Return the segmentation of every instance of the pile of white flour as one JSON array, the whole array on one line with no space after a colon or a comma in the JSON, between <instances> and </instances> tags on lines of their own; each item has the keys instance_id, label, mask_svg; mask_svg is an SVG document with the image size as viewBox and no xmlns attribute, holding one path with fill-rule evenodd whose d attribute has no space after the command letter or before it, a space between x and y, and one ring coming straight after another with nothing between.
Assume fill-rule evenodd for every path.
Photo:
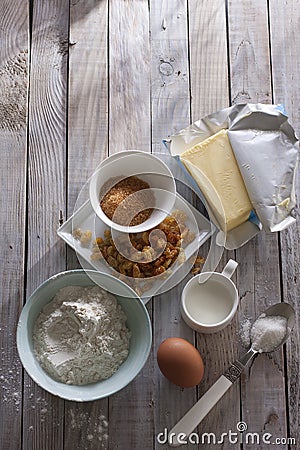
<instances>
[{"instance_id":1,"label":"pile of white flour","mask_svg":"<svg viewBox=\"0 0 300 450\"><path fill-rule=\"evenodd\" d=\"M91 383L108 378L115 372L128 356L130 333L125 324L126 316L121 307L114 296L97 286L84 288L76 286L70 286L59 290L51 302L45 306L36 321L33 335L34 351L39 362L46 372L55 379L68 384L82 385Z\"/></svg>"}]
</instances>

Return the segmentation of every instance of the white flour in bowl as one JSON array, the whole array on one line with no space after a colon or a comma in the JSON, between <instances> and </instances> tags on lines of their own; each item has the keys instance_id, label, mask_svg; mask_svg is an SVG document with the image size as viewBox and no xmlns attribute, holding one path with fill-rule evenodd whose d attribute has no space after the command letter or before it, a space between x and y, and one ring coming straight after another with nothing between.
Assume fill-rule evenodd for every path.
<instances>
[{"instance_id":1,"label":"white flour in bowl","mask_svg":"<svg viewBox=\"0 0 300 450\"><path fill-rule=\"evenodd\" d=\"M125 324L127 317L114 296L97 286L89 287L70 286L60 289L51 302L45 306L38 317L34 326L33 341L35 354L39 362L46 372L55 379L68 384L83 385L106 379L113 375L128 356L130 333Z\"/></svg>"}]
</instances>

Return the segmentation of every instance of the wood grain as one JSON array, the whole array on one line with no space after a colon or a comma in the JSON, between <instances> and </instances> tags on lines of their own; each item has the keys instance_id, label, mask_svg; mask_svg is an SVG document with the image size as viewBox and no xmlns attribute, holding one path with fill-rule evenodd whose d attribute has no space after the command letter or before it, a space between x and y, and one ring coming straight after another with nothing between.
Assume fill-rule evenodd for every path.
<instances>
[{"instance_id":1,"label":"wood grain","mask_svg":"<svg viewBox=\"0 0 300 450\"><path fill-rule=\"evenodd\" d=\"M215 1L199 2L189 0L190 24L189 30L190 42L191 108L192 120L197 120L208 114L228 106L229 95L228 90L228 77L226 11L224 1ZM235 319L231 325L221 332L207 335L197 333L197 346L204 358L205 368L205 376L198 389L198 398L202 396L219 377L238 355L236 340L237 321ZM237 382L226 395L214 408L198 427L198 433L200 437L206 433L214 433L218 438L223 433L234 428L239 419L239 386ZM234 254L226 251L224 254L217 270L222 270L229 258L234 258ZM215 444L214 448L226 448L226 444ZM215 245L213 239L211 245ZM233 445L232 448L239 448Z\"/></svg>"},{"instance_id":2,"label":"wood grain","mask_svg":"<svg viewBox=\"0 0 300 450\"><path fill-rule=\"evenodd\" d=\"M149 17L148 2L144 0L135 1L127 0L110 0L109 5L109 154L125 150L134 150L150 151L151 139L150 100L150 65L149 42Z\"/></svg>"},{"instance_id":3,"label":"wood grain","mask_svg":"<svg viewBox=\"0 0 300 450\"><path fill-rule=\"evenodd\" d=\"M86 1L81 0L71 2L70 9L69 63L68 119L68 217L72 214L76 199L82 187L87 181L99 164L108 155L108 114L107 43L108 11L107 1L90 0Z\"/></svg>"},{"instance_id":4,"label":"wood grain","mask_svg":"<svg viewBox=\"0 0 300 450\"><path fill-rule=\"evenodd\" d=\"M242 402L242 415L241 419L247 423L249 432L260 432L264 430L277 437L286 435L285 399L284 378L284 367L282 350L278 350L275 354L262 355L257 358L243 374L241 390ZM280 275L279 271L277 237L276 235L266 235L262 235L254 239L237 252L237 259L244 262L239 273L238 283L242 300L240 311L240 324L247 318L252 321L268 306L281 301L280 290ZM262 443L256 447L264 449L266 445ZM250 443L244 447L251 449ZM278 448L286 448L285 444Z\"/></svg>"},{"instance_id":5,"label":"wood grain","mask_svg":"<svg viewBox=\"0 0 300 450\"><path fill-rule=\"evenodd\" d=\"M135 1L125 0L114 0L109 2L109 154L124 150L136 149L148 152L151 150L150 65L149 30L149 17L148 2L144 0ZM125 388L109 398L109 447L116 449L132 449L151 448L153 440L153 354L152 352L146 364L136 379ZM147 306L151 316L152 310L152 301Z\"/></svg>"},{"instance_id":6,"label":"wood grain","mask_svg":"<svg viewBox=\"0 0 300 450\"><path fill-rule=\"evenodd\" d=\"M107 49L108 5L106 1L91 0L71 1L70 10L69 64L68 119L68 130L67 211L68 218L72 215L75 207L77 208L76 201L81 190L88 195L88 190L85 186L93 172L102 160L107 156L108 150L107 140L108 134L108 93L107 70ZM104 426L108 418L108 400L104 399L99 401L83 403L65 402L64 449L72 448L75 441L78 448L91 450L105 448L106 444L106 436L109 432L108 426ZM72 269L80 266L74 251L68 248L67 253L67 268Z\"/></svg>"},{"instance_id":7,"label":"wood grain","mask_svg":"<svg viewBox=\"0 0 300 450\"><path fill-rule=\"evenodd\" d=\"M67 216L70 217L73 213L88 197L88 180L100 163L108 154L108 99L107 56L108 2L95 0L83 1L74 0L70 5L69 62L68 109L68 160L67 174L68 182L67 205ZM68 268L81 267L73 250L67 249L67 258Z\"/></svg>"},{"instance_id":8,"label":"wood grain","mask_svg":"<svg viewBox=\"0 0 300 450\"><path fill-rule=\"evenodd\" d=\"M190 121L190 101L188 55L188 30L187 1L183 0L173 1L163 1L151 0L150 5L150 22L152 62L151 66L152 110L152 150L156 153L162 153L166 152L161 140L177 132L188 125ZM155 386L154 409L154 435L155 439L154 448L168 448L168 445L161 445L157 439L159 433L163 433L165 429L170 430L180 418L183 412L189 409L196 400L196 388L183 389L170 383L159 370L156 359L157 349L161 342L170 337L181 337L194 344L195 340L194 332L181 319L179 306L183 282L171 290L154 297L153 301L154 359ZM187 449L192 448L191 444L186 446Z\"/></svg>"},{"instance_id":9,"label":"wood grain","mask_svg":"<svg viewBox=\"0 0 300 450\"><path fill-rule=\"evenodd\" d=\"M150 22L151 44L151 88L152 110L152 150L154 153L159 152L167 152L162 143L162 139L176 133L180 130L188 125L190 121L190 101L188 54L187 0L177 0L175 1L150 1Z\"/></svg>"},{"instance_id":10,"label":"wood grain","mask_svg":"<svg viewBox=\"0 0 300 450\"><path fill-rule=\"evenodd\" d=\"M283 300L295 305L296 327L284 350L257 358L241 379L211 412L197 430L199 434L213 432L218 436L231 430L235 433L237 421L244 420L248 425L248 431L296 439L296 443L276 445L276 449L297 450L300 440L300 384L299 273L300 231L298 223L279 235L262 233L235 253L225 252L218 269L232 256L239 262L236 278L241 298L239 312L231 325L221 332L213 335L195 334L182 322L179 311L179 298L184 282L168 293L159 296L147 306L153 322L154 342L150 357L141 373L129 386L107 400L89 403L64 402L40 389L22 370L16 351L15 338L16 325L23 302L42 281L63 269L78 267L77 256L55 236L61 210L65 219L72 214L78 194L99 162L109 154L130 148L166 154L161 140L205 115L234 103L254 102L283 103L293 126L300 132L299 88L300 66L299 40L300 0L201 0L63 0L39 1L1 0L0 5L0 66L1 214L0 221L2 228L0 266L2 285L0 296L0 449L10 450L101 450L108 449L135 450L168 449L156 441L157 434L172 426L243 350L239 335L239 326L246 316L252 319L268 305ZM197 389L182 390L170 384L160 373L156 361L156 348L164 338L177 335L196 343L205 363L205 378ZM231 444L229 449L242 450L265 449L264 444ZM230 445L226 441L213 447L226 450ZM206 444L184 448L206 448Z\"/></svg>"},{"instance_id":11,"label":"wood grain","mask_svg":"<svg viewBox=\"0 0 300 450\"><path fill-rule=\"evenodd\" d=\"M272 103L270 67L270 56L268 46L269 41L268 30L268 19L267 2L263 1L245 1L237 3L229 0L228 5L228 28L230 44L230 63L231 85L233 89L231 93L231 100L232 104L245 103L249 102L254 103Z\"/></svg>"},{"instance_id":12,"label":"wood grain","mask_svg":"<svg viewBox=\"0 0 300 450\"><path fill-rule=\"evenodd\" d=\"M231 95L233 103L246 102L271 102L272 97L271 86L271 76L268 31L268 19L267 2L255 1L245 1L241 3L228 1L231 79ZM273 354L260 356L245 372L242 378L241 395L242 402L241 419L247 423L249 432L259 432L265 430L276 436L284 436L286 432L284 366L282 349ZM278 238L277 234L268 234L263 231L255 238L236 252L237 260L241 263L238 275L238 284L242 300L240 311L240 321L242 322L245 316L254 320L267 306L281 301ZM256 444L256 449L265 449L265 443ZM251 444L244 444L245 449L252 449ZM277 448L287 448L285 444Z\"/></svg>"},{"instance_id":13,"label":"wood grain","mask_svg":"<svg viewBox=\"0 0 300 450\"><path fill-rule=\"evenodd\" d=\"M300 126L300 117L299 104L297 97L298 88L300 81L300 67L299 50L300 46L299 25L300 15L299 10L300 2L296 0L288 0L279 15L280 2L274 1L270 3L270 29L274 102L284 104L290 121L299 136ZM300 265L299 261L300 249L299 245L300 239L299 216L299 172L298 170L296 183L297 191L297 216L298 222L287 230L281 233L280 240L281 248L283 300L293 305L296 312L296 324L290 339L286 346L287 387L288 437L295 439L295 443L290 446L294 449L298 449L300 440L300 375L300 343L299 293Z\"/></svg>"},{"instance_id":14,"label":"wood grain","mask_svg":"<svg viewBox=\"0 0 300 450\"><path fill-rule=\"evenodd\" d=\"M56 234L60 209L65 215L66 203L66 110L69 2L60 0L50 2L34 2L32 16L32 38L30 84L29 113L28 203L28 211L27 298L42 281L66 268L64 246L58 239ZM24 449L37 450L58 449L63 448L63 430L64 402L38 387L26 374L24 378L23 444Z\"/></svg>"},{"instance_id":15,"label":"wood grain","mask_svg":"<svg viewBox=\"0 0 300 450\"><path fill-rule=\"evenodd\" d=\"M226 35L226 13L224 0L204 0L200 2L196 0L189 0L189 17L190 57L191 69L190 67L191 85L192 109L192 121L196 121L206 115L228 106L229 99L228 84L227 36Z\"/></svg>"},{"instance_id":16,"label":"wood grain","mask_svg":"<svg viewBox=\"0 0 300 450\"><path fill-rule=\"evenodd\" d=\"M0 130L1 152L0 177L1 181L1 214L0 218L1 230L0 245L1 243L0 270L2 283L0 297L0 449L17 450L21 448L22 432L22 367L18 357L15 341L16 328L24 297L24 287L23 283L25 260L25 245L26 180L27 114L28 73L28 50L29 46L28 19L28 1L23 1L14 0L1 2L0 9Z\"/></svg>"}]
</instances>

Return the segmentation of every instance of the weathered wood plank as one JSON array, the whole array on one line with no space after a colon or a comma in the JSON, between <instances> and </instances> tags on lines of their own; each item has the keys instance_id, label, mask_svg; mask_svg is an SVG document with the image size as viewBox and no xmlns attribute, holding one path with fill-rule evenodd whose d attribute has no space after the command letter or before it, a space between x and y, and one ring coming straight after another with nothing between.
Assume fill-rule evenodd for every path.
<instances>
[{"instance_id":1,"label":"weathered wood plank","mask_svg":"<svg viewBox=\"0 0 300 450\"><path fill-rule=\"evenodd\" d=\"M161 1L151 0L150 5L151 68L152 130L152 152L161 153L167 152L162 143L162 139L178 131L188 125L190 121L190 101L188 59L188 45L187 0L166 1ZM158 296L153 299L154 361L155 385L154 408L154 426L155 448L169 448L156 438L166 429L170 430L180 418L184 411L190 408L196 400L196 389L182 389L172 384L163 376L158 367L156 357L158 347L163 340L169 337L182 337L195 344L195 337L193 331L182 321L179 309L180 295L183 288L182 284ZM192 447L187 445L187 449Z\"/></svg>"},{"instance_id":2,"label":"weathered wood plank","mask_svg":"<svg viewBox=\"0 0 300 450\"><path fill-rule=\"evenodd\" d=\"M97 0L81 1L74 0L70 6L69 66L68 115L68 164L67 171L68 175L67 216L70 217L74 213L74 208L78 208L88 197L87 181L99 164L108 154L108 92L107 69L107 37L108 5L107 1L98 2ZM67 249L67 263L69 268L81 267L74 251ZM77 202L79 194L81 202Z\"/></svg>"},{"instance_id":3,"label":"weathered wood plank","mask_svg":"<svg viewBox=\"0 0 300 450\"><path fill-rule=\"evenodd\" d=\"M192 103L192 122L208 114L228 106L229 97L228 84L226 25L225 0L205 0L200 2L196 0L189 0L190 60L190 76Z\"/></svg>"},{"instance_id":4,"label":"weathered wood plank","mask_svg":"<svg viewBox=\"0 0 300 450\"><path fill-rule=\"evenodd\" d=\"M268 30L267 3L263 1L243 1L237 4L232 1L228 3L230 51L230 64L231 86L233 90L231 93L231 100L232 104L245 103L250 102L271 103L272 99L270 69L270 60L268 48L269 37L268 36Z\"/></svg>"},{"instance_id":5,"label":"weathered wood plank","mask_svg":"<svg viewBox=\"0 0 300 450\"><path fill-rule=\"evenodd\" d=\"M70 10L69 63L68 127L68 184L67 189L68 195L67 212L68 218L72 215L78 195L90 176L99 164L107 155L108 116L107 51L107 18L108 8L107 1L100 2L96 0L71 1ZM65 402L64 449L73 448L75 444L79 449L87 449L106 448L106 436L109 431L106 425L108 412L108 400L83 403ZM67 268L72 269L80 266L75 253L67 249Z\"/></svg>"},{"instance_id":6,"label":"weathered wood plank","mask_svg":"<svg viewBox=\"0 0 300 450\"><path fill-rule=\"evenodd\" d=\"M231 98L233 103L254 102L271 102L272 97L268 29L268 18L267 3L259 0L253 1L234 2L230 0L228 4L231 80ZM259 356L243 375L241 388L242 400L242 415L241 419L247 423L249 432L260 432L264 430L271 433L275 436L280 436L286 434L284 366L282 350L274 354ZM236 252L237 260L241 263L238 275L238 284L242 301L240 311L240 322L246 316L253 319L268 306L281 300L278 235L263 232L258 236ZM255 448L264 450L265 444L260 442ZM250 444L243 444L246 449L254 448ZM286 448L285 444L277 448Z\"/></svg>"},{"instance_id":7,"label":"weathered wood plank","mask_svg":"<svg viewBox=\"0 0 300 450\"><path fill-rule=\"evenodd\" d=\"M227 43L226 16L225 1L219 0L198 2L189 0L190 22L190 65L191 87L191 112L193 121L213 112L228 106L229 97L228 78ZM199 399L218 378L232 361L237 357L238 352L235 338L237 325L237 318L232 324L220 332L209 335L197 334L197 345L200 352L204 356L205 370L204 378L198 389ZM198 433L201 439L204 433L215 433L216 439L229 430L234 430L239 418L239 387L237 383L214 408L198 427ZM229 258L234 258L234 253L225 251L217 269L221 271ZM223 444L214 444L215 448L226 448L227 443L225 439Z\"/></svg>"},{"instance_id":8,"label":"weathered wood plank","mask_svg":"<svg viewBox=\"0 0 300 450\"><path fill-rule=\"evenodd\" d=\"M188 125L190 121L190 104L189 99L190 95L189 82L188 51L187 38L188 40L187 19L187 0L177 0L175 1L150 1L150 24L151 46L151 88L152 110L152 152L161 152L166 151L162 143L162 139L177 132Z\"/></svg>"},{"instance_id":9,"label":"weathered wood plank","mask_svg":"<svg viewBox=\"0 0 300 450\"><path fill-rule=\"evenodd\" d=\"M32 16L32 42L30 84L29 131L28 188L28 249L27 298L40 283L53 274L65 269L65 253L63 244L59 242L56 233L60 209L65 215L66 191L65 181L66 137L66 103L69 3L69 1L34 2ZM63 424L64 402L39 388L26 374L24 378L24 387L23 448L32 450L63 449Z\"/></svg>"},{"instance_id":10,"label":"weathered wood plank","mask_svg":"<svg viewBox=\"0 0 300 450\"><path fill-rule=\"evenodd\" d=\"M242 397L242 420L247 423L249 432L268 432L277 437L286 436L285 399L284 372L283 357L282 351L278 350L275 354L259 356L242 375L241 393ZM253 321L267 306L281 301L280 292L280 274L277 241L277 236L263 234L254 239L237 252L238 259L244 262L238 275L238 283L242 300L239 317L241 324L246 317ZM265 449L265 444L261 442L256 448ZM244 447L251 449L251 442Z\"/></svg>"},{"instance_id":11,"label":"weathered wood plank","mask_svg":"<svg viewBox=\"0 0 300 450\"><path fill-rule=\"evenodd\" d=\"M165 429L170 430L188 409L190 409L197 399L197 392L196 388L189 388L183 389L173 384L165 378L158 368L156 357L158 347L162 341L170 337L178 337L183 338L195 345L195 339L194 332L185 324L181 318L180 309L180 298L185 282L182 282L173 289L154 298L153 314L154 320L153 324L154 330L154 368L155 376L154 380L155 386L154 408L155 432L155 448L160 449L168 449L168 445L162 445L163 440L158 441L158 435L164 432ZM184 447L191 450L194 446L189 444Z\"/></svg>"},{"instance_id":12,"label":"weathered wood plank","mask_svg":"<svg viewBox=\"0 0 300 450\"><path fill-rule=\"evenodd\" d=\"M270 22L271 52L274 102L284 104L291 123L295 128L299 137L300 121L299 103L295 94L299 90L300 80L300 63L299 52L300 44L299 27L300 13L299 8L300 4L299 0L290 0L285 2L282 9L282 3L277 0L270 2ZM296 439L291 448L298 449L300 440L300 380L299 376L300 370L300 329L299 306L299 294L300 262L299 264L300 247L299 206L298 206L297 217L298 223L282 233L280 237L281 249L283 299L294 306L296 313L296 325L290 340L286 346L287 390L289 433L287 437ZM297 177L297 189L298 205L300 193L299 188L299 171Z\"/></svg>"},{"instance_id":13,"label":"weathered wood plank","mask_svg":"<svg viewBox=\"0 0 300 450\"><path fill-rule=\"evenodd\" d=\"M123 0L109 1L109 154L128 149L136 149L149 152L151 148L150 83L150 77L149 24L149 17L148 2L144 0L135 1ZM120 392L109 398L109 448L132 449L151 448L153 437L153 405L152 401L153 391L153 366L151 354L145 366L136 379ZM147 306L151 315L152 308L151 301Z\"/></svg>"},{"instance_id":14,"label":"weathered wood plank","mask_svg":"<svg viewBox=\"0 0 300 450\"><path fill-rule=\"evenodd\" d=\"M107 22L108 8L107 1L87 0L72 0L70 7L69 82L68 105L68 217L72 214L78 194L83 186L99 164L108 154L107 142L108 128L108 91L107 68Z\"/></svg>"},{"instance_id":15,"label":"weathered wood plank","mask_svg":"<svg viewBox=\"0 0 300 450\"><path fill-rule=\"evenodd\" d=\"M24 292L24 272L25 256L24 252L25 226L26 194L27 100L28 78L28 54L29 40L28 1L13 0L2 2L0 8L0 129L1 153L0 175L1 183L1 211L0 222L2 230L0 240L1 245L0 270L2 281L0 299L0 449L17 450L21 448L22 432L22 368L17 355L15 336L17 322L23 302Z\"/></svg>"},{"instance_id":16,"label":"weathered wood plank","mask_svg":"<svg viewBox=\"0 0 300 450\"><path fill-rule=\"evenodd\" d=\"M66 133L66 55L68 51L68 2L33 2L33 37L31 78L28 198L28 256L27 295L48 276L65 268L66 255L63 244L57 242L56 233L60 208L65 216L71 214L79 191L97 164L107 153L108 105L106 67L107 2L109 3L111 24L108 38L110 46L110 154L129 147L150 151L150 138L153 151L164 151L160 139L187 125L191 115L193 120L226 106L229 98L225 8L228 2L228 20L231 90L231 102L271 102L271 83L268 26L269 19L274 102L284 102L293 125L299 130L300 119L296 93L299 86L299 0L274 1L177 0L149 1L150 17L146 0L125 1L71 0L70 67L68 137ZM22 264L24 253L26 142L27 37L28 3L4 0L0 6L0 88L1 140L2 144L1 181L6 200L2 200L2 231L0 269L2 274L0 344L1 356L0 377L0 447L14 450L22 447L21 400L21 371L12 342L23 296ZM297 225L280 234L280 246L275 235L261 235L235 254L240 264L237 276L242 305L235 322L223 332L209 336L197 335L198 348L204 357L206 373L197 396L204 393L237 354L238 324L245 316L253 318L269 303L285 300L293 304L298 315L299 279L299 229ZM110 398L109 448L132 449L163 447L154 442L156 435L184 413L183 405L195 398L194 391L181 391L167 382L158 371L155 356L158 343L171 333L193 339L193 334L181 321L178 309L180 287L173 292L155 299L154 310L156 340L149 361L138 378L119 394ZM228 394L203 423L198 433L235 431L237 421L241 419L248 423L249 431L272 433L274 437L290 436L300 440L299 392L299 314L297 326L287 347L286 359L288 404L284 398L284 366L281 352L258 358L242 379L242 401L240 418L238 385ZM106 448L100 439L106 434L107 401L88 404L64 403L40 390L25 374L23 448L36 450L80 448L95 449ZM186 64L186 37L189 28L190 79ZM69 251L67 265L72 269L77 261ZM65 165L66 139L69 143L67 170ZM286 428L286 410L291 428ZM151 39L151 61L148 37L149 30ZM190 110L189 106L190 88L192 97ZM230 256L225 252L223 262Z\"/></svg>"},{"instance_id":17,"label":"weathered wood plank","mask_svg":"<svg viewBox=\"0 0 300 450\"><path fill-rule=\"evenodd\" d=\"M125 0L115 0L109 2L109 122L109 153L113 154L119 151L135 149L149 152L150 148L151 123L150 118L150 66L149 43L149 19L148 2L144 0L135 1Z\"/></svg>"}]
</instances>

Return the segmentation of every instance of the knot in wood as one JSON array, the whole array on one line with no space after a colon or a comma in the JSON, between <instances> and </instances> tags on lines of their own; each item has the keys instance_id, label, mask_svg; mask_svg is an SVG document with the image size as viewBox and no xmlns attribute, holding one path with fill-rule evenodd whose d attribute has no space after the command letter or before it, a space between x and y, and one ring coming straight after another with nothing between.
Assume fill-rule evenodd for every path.
<instances>
[{"instance_id":1,"label":"knot in wood","mask_svg":"<svg viewBox=\"0 0 300 450\"><path fill-rule=\"evenodd\" d=\"M159 70L163 75L168 76L172 75L174 73L174 69L171 63L167 62L162 62L159 67Z\"/></svg>"}]
</instances>

